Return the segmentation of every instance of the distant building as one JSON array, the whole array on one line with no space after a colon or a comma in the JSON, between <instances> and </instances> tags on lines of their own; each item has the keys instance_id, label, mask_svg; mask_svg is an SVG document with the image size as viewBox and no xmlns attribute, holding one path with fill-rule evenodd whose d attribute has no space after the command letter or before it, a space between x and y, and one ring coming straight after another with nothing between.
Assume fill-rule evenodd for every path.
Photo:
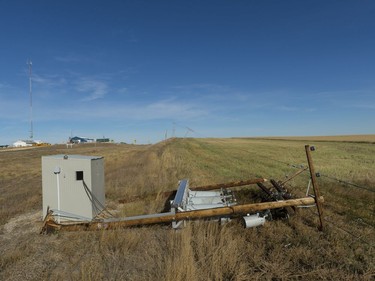
<instances>
[{"instance_id":1,"label":"distant building","mask_svg":"<svg viewBox=\"0 0 375 281\"><path fill-rule=\"evenodd\" d=\"M81 143L85 143L88 141L84 138L82 138L80 137L77 136L69 138L69 143L77 143L75 144Z\"/></svg>"},{"instance_id":2,"label":"distant building","mask_svg":"<svg viewBox=\"0 0 375 281\"><path fill-rule=\"evenodd\" d=\"M97 141L95 142L102 143L109 143L110 141L110 139L108 138L100 138L95 140Z\"/></svg>"},{"instance_id":3,"label":"distant building","mask_svg":"<svg viewBox=\"0 0 375 281\"><path fill-rule=\"evenodd\" d=\"M30 140L19 140L14 143L13 144L14 147L27 147L32 146L34 145L34 141Z\"/></svg>"},{"instance_id":4,"label":"distant building","mask_svg":"<svg viewBox=\"0 0 375 281\"><path fill-rule=\"evenodd\" d=\"M72 143L76 143L74 144L83 143L94 142L94 139L93 139L82 137L74 136L76 137L72 137L68 139L70 140L67 142Z\"/></svg>"}]
</instances>

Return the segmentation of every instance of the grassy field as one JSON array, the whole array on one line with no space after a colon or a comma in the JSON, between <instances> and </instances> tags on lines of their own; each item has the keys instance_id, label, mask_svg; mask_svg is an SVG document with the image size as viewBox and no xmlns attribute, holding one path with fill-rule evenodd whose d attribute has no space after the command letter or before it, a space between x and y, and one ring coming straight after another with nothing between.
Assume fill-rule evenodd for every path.
<instances>
[{"instance_id":1,"label":"grassy field","mask_svg":"<svg viewBox=\"0 0 375 281\"><path fill-rule=\"evenodd\" d=\"M343 142L352 142L359 143L357 142L370 143L375 143L375 135L339 135L335 136L306 136L284 137L266 137L261 139L280 140L293 140L314 141L318 142L323 141L338 142L336 141Z\"/></svg>"},{"instance_id":2,"label":"grassy field","mask_svg":"<svg viewBox=\"0 0 375 281\"><path fill-rule=\"evenodd\" d=\"M24 150L1 150L0 158L0 280L373 280L375 276L374 228L375 176L375 153L374 136L352 137L297 139L172 139L153 145L139 146L131 145L99 144L77 145L69 149L64 146L55 146ZM106 205L118 216L128 216L162 211L166 202L161 193L177 189L178 179L189 178L191 186L262 177L283 180L297 170L293 166L306 165L304 144L315 145L317 149L313 154L315 169L323 175L317 180L322 194L325 198L324 209L325 231L317 231L318 221L315 208L301 209L288 220L272 221L257 229L244 229L239 221L235 220L220 227L216 222L199 221L189 222L183 230L176 231L165 225L92 232L65 232L49 235L40 235L42 199L41 168L41 156L56 154L100 155L105 157ZM304 173L290 182L289 188L296 197L304 196L309 178L308 173ZM120 205L119 200L136 197L144 199ZM256 186L250 186L244 194L255 194L259 192ZM343 184L331 178L344 180L355 184L360 187Z\"/></svg>"}]
</instances>

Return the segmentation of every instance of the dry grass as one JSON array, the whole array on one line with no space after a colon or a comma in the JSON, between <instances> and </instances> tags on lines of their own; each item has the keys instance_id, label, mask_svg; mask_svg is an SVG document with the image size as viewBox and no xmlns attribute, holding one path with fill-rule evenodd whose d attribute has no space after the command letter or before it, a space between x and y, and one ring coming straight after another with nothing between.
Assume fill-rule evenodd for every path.
<instances>
[{"instance_id":1,"label":"dry grass","mask_svg":"<svg viewBox=\"0 0 375 281\"><path fill-rule=\"evenodd\" d=\"M169 226L142 227L109 231L60 233L46 236L39 235L41 208L41 155L70 154L100 155L105 157L106 193L108 208L114 209L122 216L161 211L165 205L163 196L152 197L156 194L176 189L178 179L189 178L192 186L263 176L269 178L282 179L296 170L284 163L305 164L304 141L297 140L225 139L176 139L149 146L116 145L110 144L75 146L72 150L60 145L29 150L7 151L0 153L0 280L371 280L375 277L374 254L374 193L335 182L323 177L319 178L320 191L325 197L324 213L327 220L324 233L317 231L317 219L314 209L302 209L287 221L273 221L258 229L243 229L237 219L221 227L215 222L189 222L183 230L175 231ZM313 155L316 168L322 173L374 188L375 184L375 147L372 143L334 142L317 142L317 150ZM308 178L306 173L291 183L290 187L296 195L304 195ZM118 199L141 196L143 200L119 205ZM257 192L256 187L250 187L249 194Z\"/></svg>"},{"instance_id":2,"label":"dry grass","mask_svg":"<svg viewBox=\"0 0 375 281\"><path fill-rule=\"evenodd\" d=\"M266 137L262 139L277 140L288 140L319 141L325 141L334 142L332 141L341 142L357 142L361 143L365 142L370 143L375 143L375 135L339 135L335 136L303 136L281 137Z\"/></svg>"}]
</instances>

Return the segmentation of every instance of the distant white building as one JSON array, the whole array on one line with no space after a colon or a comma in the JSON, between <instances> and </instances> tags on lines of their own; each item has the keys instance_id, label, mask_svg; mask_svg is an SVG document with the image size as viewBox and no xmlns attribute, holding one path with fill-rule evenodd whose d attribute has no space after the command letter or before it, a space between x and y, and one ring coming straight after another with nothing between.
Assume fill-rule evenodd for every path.
<instances>
[{"instance_id":1,"label":"distant white building","mask_svg":"<svg viewBox=\"0 0 375 281\"><path fill-rule=\"evenodd\" d=\"M14 143L13 144L14 147L28 147L33 145L33 141L25 140L19 140Z\"/></svg>"},{"instance_id":2,"label":"distant white building","mask_svg":"<svg viewBox=\"0 0 375 281\"><path fill-rule=\"evenodd\" d=\"M70 143L77 143L75 144L82 143L90 143L94 142L94 139L89 138L85 137L80 137L76 136L74 137L70 137L68 141Z\"/></svg>"}]
</instances>

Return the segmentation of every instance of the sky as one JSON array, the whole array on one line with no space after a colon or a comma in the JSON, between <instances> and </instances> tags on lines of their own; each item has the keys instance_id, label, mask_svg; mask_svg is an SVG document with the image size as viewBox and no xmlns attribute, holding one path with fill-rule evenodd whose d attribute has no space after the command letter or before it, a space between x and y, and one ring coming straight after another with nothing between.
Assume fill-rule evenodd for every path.
<instances>
[{"instance_id":1,"label":"sky","mask_svg":"<svg viewBox=\"0 0 375 281\"><path fill-rule=\"evenodd\" d=\"M95 138L107 137L117 142L157 143L166 137L237 137L375 134L375 1L252 1L208 1L118 1L76 0L52 1L0 0L0 144L11 144L17 140L30 138L31 114L33 122L33 138L51 143L64 143L71 136ZM32 61L32 115L30 107L28 59Z\"/></svg>"}]
</instances>

